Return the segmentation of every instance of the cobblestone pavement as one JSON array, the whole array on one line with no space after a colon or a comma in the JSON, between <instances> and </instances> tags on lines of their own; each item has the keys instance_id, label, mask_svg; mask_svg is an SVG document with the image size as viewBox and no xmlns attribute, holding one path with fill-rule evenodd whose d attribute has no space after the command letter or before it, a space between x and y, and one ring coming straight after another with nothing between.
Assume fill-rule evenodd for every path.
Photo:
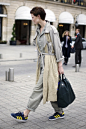
<instances>
[{"instance_id":1,"label":"cobblestone pavement","mask_svg":"<svg viewBox=\"0 0 86 129\"><path fill-rule=\"evenodd\" d=\"M36 62L33 61L35 60L31 60L32 59L36 59L37 54L36 56L35 48L31 46L31 49L29 52L29 48L28 46L28 50L26 46L19 47L21 48L19 50L16 46L10 50L10 47L7 46L7 48L5 45L6 53L8 48L9 51L9 55L11 55L10 60L11 60L10 62L8 57L7 57L4 59L0 59L0 129L86 129L86 59L85 54L86 56L86 52L85 49L82 53L83 56L82 67L81 67L79 72L75 72L75 69L71 67L74 65L74 54L72 54L68 65L64 67L65 74L66 76L70 81L74 90L76 95L76 99L75 100L71 105L64 109L65 114L65 118L63 119L59 119L55 121L50 121L49 122L48 117L54 113L54 111L49 102L43 105L42 101L34 113L33 111L30 113L28 121L25 123L19 123L15 121L15 120L11 118L10 113L14 112L23 111L26 107L28 100L29 96L30 96L34 86L35 86L36 65ZM15 77L14 78L14 82L5 81L5 71L9 69L9 67L13 67L14 69L14 73ZM28 53L26 57L21 59L17 58L19 60L15 61L16 57L16 55L14 59L10 53L12 52L12 49L14 49L14 53L16 53L16 49L19 54L21 52L19 51L24 51ZM0 47L3 49L2 53L3 55L6 54L4 48ZM32 50L33 54L32 52L31 58L28 58L31 50ZM30 59L30 60L24 60L26 59Z\"/></svg>"}]
</instances>

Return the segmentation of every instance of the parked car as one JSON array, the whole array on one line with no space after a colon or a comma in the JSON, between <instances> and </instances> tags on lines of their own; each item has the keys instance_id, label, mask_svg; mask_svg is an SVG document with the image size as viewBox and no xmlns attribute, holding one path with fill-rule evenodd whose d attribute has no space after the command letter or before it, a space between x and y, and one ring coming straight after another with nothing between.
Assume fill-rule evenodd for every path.
<instances>
[{"instance_id":1,"label":"parked car","mask_svg":"<svg viewBox=\"0 0 86 129\"><path fill-rule=\"evenodd\" d=\"M84 38L82 38L83 49L86 49L86 39ZM69 44L72 46L73 46L75 42L75 39L77 38L73 37L72 38L72 43ZM63 40L61 43L62 47L64 43L64 42Z\"/></svg>"},{"instance_id":2,"label":"parked car","mask_svg":"<svg viewBox=\"0 0 86 129\"><path fill-rule=\"evenodd\" d=\"M86 39L84 38L82 38L83 49L86 49Z\"/></svg>"}]
</instances>

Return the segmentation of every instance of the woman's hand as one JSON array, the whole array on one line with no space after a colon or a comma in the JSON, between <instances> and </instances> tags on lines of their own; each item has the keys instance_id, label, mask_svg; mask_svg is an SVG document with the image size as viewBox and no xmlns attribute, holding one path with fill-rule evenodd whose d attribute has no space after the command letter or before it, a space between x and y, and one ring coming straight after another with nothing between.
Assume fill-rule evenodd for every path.
<instances>
[{"instance_id":1,"label":"woman's hand","mask_svg":"<svg viewBox=\"0 0 86 129\"><path fill-rule=\"evenodd\" d=\"M64 74L64 70L62 66L57 68L59 69L58 70L59 74Z\"/></svg>"},{"instance_id":2,"label":"woman's hand","mask_svg":"<svg viewBox=\"0 0 86 129\"><path fill-rule=\"evenodd\" d=\"M58 62L58 70L59 74L64 74L64 70L62 66L62 62Z\"/></svg>"},{"instance_id":3,"label":"woman's hand","mask_svg":"<svg viewBox=\"0 0 86 129\"><path fill-rule=\"evenodd\" d=\"M73 46L70 47L73 48L74 48L74 44Z\"/></svg>"},{"instance_id":4,"label":"woman's hand","mask_svg":"<svg viewBox=\"0 0 86 129\"><path fill-rule=\"evenodd\" d=\"M69 39L70 39L69 35L68 38Z\"/></svg>"}]
</instances>

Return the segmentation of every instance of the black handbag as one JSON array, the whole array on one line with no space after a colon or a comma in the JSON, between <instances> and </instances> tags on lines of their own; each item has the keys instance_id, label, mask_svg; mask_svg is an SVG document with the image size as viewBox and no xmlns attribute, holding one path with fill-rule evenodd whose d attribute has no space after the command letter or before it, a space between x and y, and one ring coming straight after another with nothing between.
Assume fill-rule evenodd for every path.
<instances>
[{"instance_id":1,"label":"black handbag","mask_svg":"<svg viewBox=\"0 0 86 129\"><path fill-rule=\"evenodd\" d=\"M75 48L71 48L71 52L69 53L75 53Z\"/></svg>"},{"instance_id":2,"label":"black handbag","mask_svg":"<svg viewBox=\"0 0 86 129\"><path fill-rule=\"evenodd\" d=\"M70 104L75 100L75 94L71 86L71 85L68 80L65 76L66 75L62 74L62 78L61 80L61 76L60 74L59 80L57 94L57 99L58 107L65 108L66 107Z\"/></svg>"}]
</instances>

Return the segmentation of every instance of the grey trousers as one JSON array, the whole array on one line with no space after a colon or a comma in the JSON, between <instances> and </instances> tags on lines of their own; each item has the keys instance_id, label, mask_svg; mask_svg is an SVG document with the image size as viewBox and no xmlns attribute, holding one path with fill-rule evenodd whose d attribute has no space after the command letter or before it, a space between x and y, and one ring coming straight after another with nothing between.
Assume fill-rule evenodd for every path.
<instances>
[{"instance_id":1,"label":"grey trousers","mask_svg":"<svg viewBox=\"0 0 86 129\"><path fill-rule=\"evenodd\" d=\"M38 82L34 88L32 93L30 97L27 105L27 109L31 111L35 111L36 107L37 108L43 97L43 71L42 69ZM52 107L54 108L55 112L62 112L63 111L62 108L59 108L57 102L51 102Z\"/></svg>"}]
</instances>

